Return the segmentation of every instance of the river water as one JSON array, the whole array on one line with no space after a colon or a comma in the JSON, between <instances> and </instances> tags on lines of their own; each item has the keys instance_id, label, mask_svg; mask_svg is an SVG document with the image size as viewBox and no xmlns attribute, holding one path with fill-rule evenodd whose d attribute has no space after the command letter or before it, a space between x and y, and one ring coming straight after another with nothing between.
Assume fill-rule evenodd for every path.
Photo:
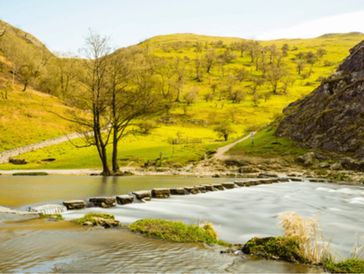
<instances>
[{"instance_id":1,"label":"river water","mask_svg":"<svg viewBox=\"0 0 364 274\"><path fill-rule=\"evenodd\" d=\"M0 272L22 272L26 271L47 272L219 272L316 272L320 269L272 261L256 260L242 255L236 256L219 253L220 249L190 244L179 244L147 238L133 234L124 229L112 230L79 227L67 222L55 223L43 220L0 223ZM77 218L88 212L108 212L113 214L123 223L129 223L140 218L162 218L185 221L189 223L212 222L221 239L235 243L243 243L254 236L278 235L282 234L278 217L281 212L294 211L303 216L317 218L324 237L330 244L331 249L339 259L349 256L357 240L363 243L364 229L364 187L302 182L292 182L265 185L185 196L173 196L166 200L156 199L146 203L139 203L107 209L93 208L65 213L64 218L69 219ZM230 179L220 179L185 177L138 177L120 178L104 182L98 177L68 176L52 176L32 178L19 178L0 176L0 205L23 208L31 204L38 204L72 198L85 198L91 196L127 193L131 190L165 186L191 185L199 183L210 183ZM20 199L17 193L25 199Z\"/></svg>"}]
</instances>

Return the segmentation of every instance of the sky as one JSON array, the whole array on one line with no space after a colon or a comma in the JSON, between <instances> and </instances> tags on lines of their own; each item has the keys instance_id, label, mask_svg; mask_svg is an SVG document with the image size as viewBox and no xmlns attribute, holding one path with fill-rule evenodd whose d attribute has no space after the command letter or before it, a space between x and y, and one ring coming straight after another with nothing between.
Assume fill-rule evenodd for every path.
<instances>
[{"instance_id":1,"label":"sky","mask_svg":"<svg viewBox=\"0 0 364 274\"><path fill-rule=\"evenodd\" d=\"M364 0L0 0L0 19L5 21L32 34L43 42L54 52L77 54L78 50L84 46L85 38L88 34L90 29L105 36L109 36L113 47L118 48L134 44L157 35L176 33L191 33L222 36L230 36L255 39L302 38L314 37L327 33L349 32L356 31L364 32Z\"/></svg>"}]
</instances>

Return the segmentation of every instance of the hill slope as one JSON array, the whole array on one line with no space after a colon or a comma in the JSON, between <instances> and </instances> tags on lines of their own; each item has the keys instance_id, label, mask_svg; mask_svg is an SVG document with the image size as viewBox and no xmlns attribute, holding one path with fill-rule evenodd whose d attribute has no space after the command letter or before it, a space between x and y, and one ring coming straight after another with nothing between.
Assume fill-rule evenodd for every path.
<instances>
[{"instance_id":1,"label":"hill slope","mask_svg":"<svg viewBox=\"0 0 364 274\"><path fill-rule=\"evenodd\" d=\"M288 137L308 147L315 148L320 148L329 151L348 154L358 159L364 159L364 40L350 50L350 56L338 67L337 71L320 85L315 91L303 99L291 104L284 110L285 116L278 126L277 135Z\"/></svg>"}]
</instances>

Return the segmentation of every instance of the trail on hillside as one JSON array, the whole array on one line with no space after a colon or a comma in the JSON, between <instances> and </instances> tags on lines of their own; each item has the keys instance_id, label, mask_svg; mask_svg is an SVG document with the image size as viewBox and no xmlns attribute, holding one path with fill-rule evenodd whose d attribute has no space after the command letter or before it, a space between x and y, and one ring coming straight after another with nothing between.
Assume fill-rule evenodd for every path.
<instances>
[{"instance_id":1,"label":"trail on hillside","mask_svg":"<svg viewBox=\"0 0 364 274\"><path fill-rule=\"evenodd\" d=\"M46 140L38 143L28 145L13 149L0 152L0 164L3 163L7 163L9 159L9 158L13 157L29 152L49 146L58 144L74 139L82 137L83 136L78 133L72 133L70 134L51 139Z\"/></svg>"},{"instance_id":2,"label":"trail on hillside","mask_svg":"<svg viewBox=\"0 0 364 274\"><path fill-rule=\"evenodd\" d=\"M225 153L231 149L233 147L239 143L249 138L251 136L250 134L242 138L237 140L234 142L222 147L218 148L216 152L213 157L215 159L220 160L224 160L228 158L230 156L226 156ZM255 135L255 132L254 133Z\"/></svg>"}]
</instances>

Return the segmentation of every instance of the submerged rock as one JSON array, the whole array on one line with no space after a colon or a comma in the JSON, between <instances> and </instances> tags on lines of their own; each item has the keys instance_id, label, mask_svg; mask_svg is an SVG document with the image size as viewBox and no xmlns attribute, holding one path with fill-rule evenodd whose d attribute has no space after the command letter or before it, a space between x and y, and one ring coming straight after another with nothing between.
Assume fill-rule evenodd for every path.
<instances>
[{"instance_id":1,"label":"submerged rock","mask_svg":"<svg viewBox=\"0 0 364 274\"><path fill-rule=\"evenodd\" d=\"M81 209L85 208L86 204L84 200L67 200L69 201L64 201L63 204L68 210Z\"/></svg>"},{"instance_id":2,"label":"submerged rock","mask_svg":"<svg viewBox=\"0 0 364 274\"><path fill-rule=\"evenodd\" d=\"M152 197L155 198L169 198L170 196L170 189L166 188L156 188L152 189Z\"/></svg>"},{"instance_id":3,"label":"submerged rock","mask_svg":"<svg viewBox=\"0 0 364 274\"><path fill-rule=\"evenodd\" d=\"M30 207L29 210L30 212L34 212L42 214L50 215L55 214L59 214L64 212L68 209L65 206L57 204L47 204L45 205Z\"/></svg>"},{"instance_id":4,"label":"submerged rock","mask_svg":"<svg viewBox=\"0 0 364 274\"><path fill-rule=\"evenodd\" d=\"M109 208L115 206L116 200L114 197L94 197L89 199L89 201L95 206L105 208Z\"/></svg>"},{"instance_id":5,"label":"submerged rock","mask_svg":"<svg viewBox=\"0 0 364 274\"><path fill-rule=\"evenodd\" d=\"M115 197L117 198L116 199L117 203L123 205L131 203L134 201L134 196L130 195L119 195Z\"/></svg>"}]
</instances>

